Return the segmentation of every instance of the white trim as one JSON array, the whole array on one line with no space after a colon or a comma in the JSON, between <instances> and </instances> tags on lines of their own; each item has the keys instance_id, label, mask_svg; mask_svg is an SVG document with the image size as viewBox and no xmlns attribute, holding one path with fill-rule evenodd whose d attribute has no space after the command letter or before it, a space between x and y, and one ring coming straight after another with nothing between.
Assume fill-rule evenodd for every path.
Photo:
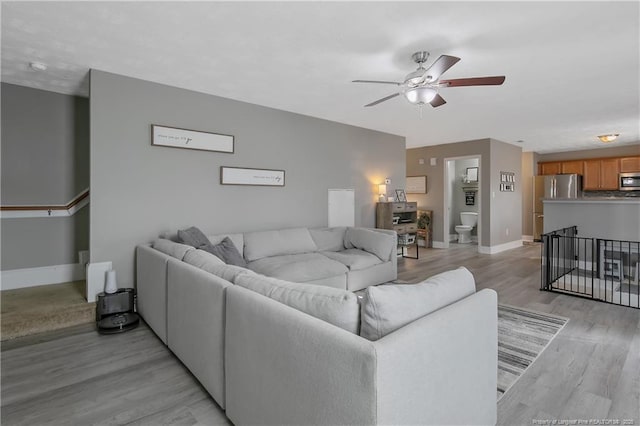
<instances>
[{"instance_id":1,"label":"white trim","mask_svg":"<svg viewBox=\"0 0 640 426\"><path fill-rule=\"evenodd\" d=\"M88 263L86 269L86 294L88 303L96 301L96 295L104 290L105 280L105 275L107 271L112 269L112 262L102 262L98 263Z\"/></svg>"},{"instance_id":2,"label":"white trim","mask_svg":"<svg viewBox=\"0 0 640 426\"><path fill-rule=\"evenodd\" d=\"M70 217L89 204L90 199L90 195L89 195L76 204L67 209L55 210L49 210L43 205L41 210L35 210L31 209L25 210L6 210L1 212L1 219L16 218L32 218L55 217ZM70 202L65 204L64 206L71 204L80 196L84 194L89 189L87 188L78 196L74 197ZM39 207L39 205L33 205L32 207ZM10 206L2 206L5 207L12 207Z\"/></svg>"},{"instance_id":3,"label":"white trim","mask_svg":"<svg viewBox=\"0 0 640 426\"><path fill-rule=\"evenodd\" d=\"M440 249L444 249L449 247L449 244L445 244L444 242L438 241L433 241L432 243L432 247L435 248Z\"/></svg>"},{"instance_id":4,"label":"white trim","mask_svg":"<svg viewBox=\"0 0 640 426\"><path fill-rule=\"evenodd\" d=\"M479 252L483 254L496 254L508 250L517 248L522 246L522 240L516 240L510 242L498 245L492 246L486 247L488 246L479 246Z\"/></svg>"},{"instance_id":5,"label":"white trim","mask_svg":"<svg viewBox=\"0 0 640 426\"><path fill-rule=\"evenodd\" d=\"M1 290L7 290L54 284L83 280L85 278L83 265L79 264L66 264L62 265L57 265L41 267L9 270L1 271Z\"/></svg>"},{"instance_id":6,"label":"white trim","mask_svg":"<svg viewBox=\"0 0 640 426\"><path fill-rule=\"evenodd\" d=\"M522 240L525 241L529 242L533 242L534 238L533 239L533 235L522 235Z\"/></svg>"}]
</instances>

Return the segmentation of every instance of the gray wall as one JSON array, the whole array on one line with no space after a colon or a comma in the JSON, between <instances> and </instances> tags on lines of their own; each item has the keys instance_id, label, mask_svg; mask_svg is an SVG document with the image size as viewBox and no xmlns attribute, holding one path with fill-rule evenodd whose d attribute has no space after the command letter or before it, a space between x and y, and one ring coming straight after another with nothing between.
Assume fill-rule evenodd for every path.
<instances>
[{"instance_id":1,"label":"gray wall","mask_svg":"<svg viewBox=\"0 0 640 426\"><path fill-rule=\"evenodd\" d=\"M417 201L419 209L430 209L434 211L433 224L433 240L442 242L444 238L444 215L446 211L444 204L444 159L449 158L480 155L481 159L480 165L481 211L480 218L481 226L480 245L488 247L521 239L522 222L521 217L521 148L516 146L489 139L477 140L407 149L407 172L408 176L427 175L427 194L411 194L407 197L413 201ZM511 171L516 173L516 193L499 193L500 171ZM436 158L436 166L430 166L430 158ZM506 228L509 228L509 236L506 235Z\"/></svg>"},{"instance_id":2,"label":"gray wall","mask_svg":"<svg viewBox=\"0 0 640 426\"><path fill-rule=\"evenodd\" d=\"M491 144L491 232L491 245L499 245L522 239L522 195L523 181L521 168L522 164L522 149L517 146L497 141L492 139ZM515 173L515 192L500 192L500 171Z\"/></svg>"},{"instance_id":3,"label":"gray wall","mask_svg":"<svg viewBox=\"0 0 640 426\"><path fill-rule=\"evenodd\" d=\"M301 226L327 226L327 191L331 188L354 188L356 192L356 225L373 227L375 223L375 205L378 185L388 176L395 182L405 182L405 139L401 137L126 77L92 70L90 82L91 152L91 262L113 261L120 287L133 285L135 244L153 241L159 234L194 225L209 233L261 230ZM235 135L235 154L230 154L151 146L150 124L156 124ZM238 186L221 186L219 182L219 166L231 166L282 169L286 170L285 188Z\"/></svg>"},{"instance_id":4,"label":"gray wall","mask_svg":"<svg viewBox=\"0 0 640 426\"><path fill-rule=\"evenodd\" d=\"M87 99L2 83L1 92L2 121L1 172L1 205L65 204L89 186L89 103ZM86 207L73 217L50 218L2 219L2 270L6 270L77 263L77 251L88 249L88 211Z\"/></svg>"},{"instance_id":5,"label":"gray wall","mask_svg":"<svg viewBox=\"0 0 640 426\"><path fill-rule=\"evenodd\" d=\"M640 201L635 202L610 200L606 202L574 201L559 201L544 202L544 233L572 226L577 226L579 237L608 239L626 241L640 241ZM606 217L610 220L602 220Z\"/></svg>"}]
</instances>

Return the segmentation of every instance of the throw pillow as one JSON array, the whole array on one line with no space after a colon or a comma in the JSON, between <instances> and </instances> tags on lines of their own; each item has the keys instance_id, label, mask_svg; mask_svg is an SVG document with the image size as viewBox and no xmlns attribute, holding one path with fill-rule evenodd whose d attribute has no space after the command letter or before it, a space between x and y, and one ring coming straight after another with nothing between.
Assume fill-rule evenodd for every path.
<instances>
[{"instance_id":1,"label":"throw pillow","mask_svg":"<svg viewBox=\"0 0 640 426\"><path fill-rule=\"evenodd\" d=\"M246 267L246 262L229 237L225 237L220 243L215 245L207 244L200 247L200 249L204 250L216 256L229 265L233 265L242 267Z\"/></svg>"},{"instance_id":2,"label":"throw pillow","mask_svg":"<svg viewBox=\"0 0 640 426\"><path fill-rule=\"evenodd\" d=\"M361 304L361 326L360 335L370 340L377 340L394 331L426 315L453 303L463 298L475 293L475 282L472 274L464 267L459 268L436 275L418 284L382 285L369 287L365 290L363 300Z\"/></svg>"},{"instance_id":3,"label":"throw pillow","mask_svg":"<svg viewBox=\"0 0 640 426\"><path fill-rule=\"evenodd\" d=\"M245 267L246 263L244 259L235 246L229 237L225 237L219 244L213 245L203 232L198 227L192 227L178 231L178 237L179 241L185 244L190 245L198 249L206 251L214 255L227 264Z\"/></svg>"},{"instance_id":4,"label":"throw pillow","mask_svg":"<svg viewBox=\"0 0 640 426\"><path fill-rule=\"evenodd\" d=\"M202 231L198 228L193 226L184 230L179 230L177 234L178 242L186 244L192 246L199 249L202 245L211 244L209 240Z\"/></svg>"}]
</instances>

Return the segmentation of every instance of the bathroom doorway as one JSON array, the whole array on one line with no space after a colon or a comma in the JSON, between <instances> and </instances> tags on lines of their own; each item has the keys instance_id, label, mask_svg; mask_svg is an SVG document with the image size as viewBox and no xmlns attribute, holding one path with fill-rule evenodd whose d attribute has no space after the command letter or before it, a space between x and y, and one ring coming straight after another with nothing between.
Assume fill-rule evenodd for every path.
<instances>
[{"instance_id":1,"label":"bathroom doorway","mask_svg":"<svg viewBox=\"0 0 640 426\"><path fill-rule=\"evenodd\" d=\"M481 183L480 179L481 155L448 158L444 159L444 240L445 248L449 248L451 243L459 247L475 247L479 252L481 237ZM466 219L476 220L474 228L462 227L461 212L468 213L476 213L463 215Z\"/></svg>"}]
</instances>

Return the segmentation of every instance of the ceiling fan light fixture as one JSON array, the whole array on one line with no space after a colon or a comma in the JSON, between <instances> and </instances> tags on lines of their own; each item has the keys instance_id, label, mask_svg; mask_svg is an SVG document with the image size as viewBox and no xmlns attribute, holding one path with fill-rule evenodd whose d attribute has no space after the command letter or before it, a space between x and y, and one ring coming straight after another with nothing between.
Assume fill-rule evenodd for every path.
<instances>
[{"instance_id":1,"label":"ceiling fan light fixture","mask_svg":"<svg viewBox=\"0 0 640 426\"><path fill-rule=\"evenodd\" d=\"M603 143L610 143L614 141L620 135L618 134L603 134L605 135L601 135L597 136L599 140Z\"/></svg>"},{"instance_id":2,"label":"ceiling fan light fixture","mask_svg":"<svg viewBox=\"0 0 640 426\"><path fill-rule=\"evenodd\" d=\"M408 90L404 93L406 98L409 102L413 104L422 105L430 103L435 97L437 95L437 91L435 89L428 87L416 87Z\"/></svg>"}]
</instances>

